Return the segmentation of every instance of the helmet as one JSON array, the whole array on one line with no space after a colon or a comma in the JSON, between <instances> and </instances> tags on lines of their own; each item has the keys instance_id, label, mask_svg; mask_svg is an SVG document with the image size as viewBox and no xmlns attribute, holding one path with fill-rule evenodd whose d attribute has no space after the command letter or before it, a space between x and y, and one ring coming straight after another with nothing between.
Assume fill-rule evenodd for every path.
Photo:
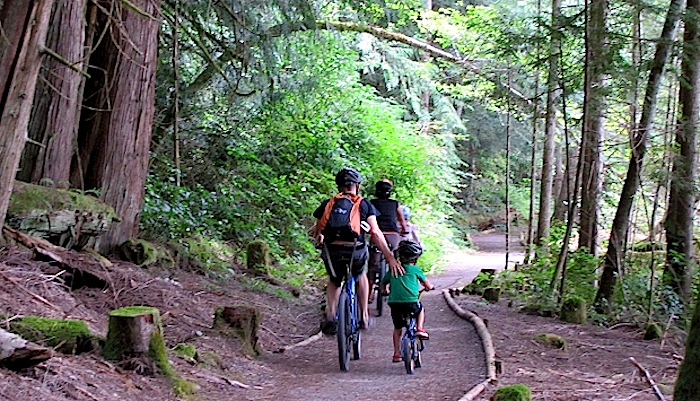
<instances>
[{"instance_id":1,"label":"helmet","mask_svg":"<svg viewBox=\"0 0 700 401\"><path fill-rule=\"evenodd\" d=\"M411 215L410 209L405 205L401 205L401 209L403 216L405 220L409 220Z\"/></svg>"},{"instance_id":2,"label":"helmet","mask_svg":"<svg viewBox=\"0 0 700 401\"><path fill-rule=\"evenodd\" d=\"M402 262L409 261L413 261L420 257L423 251L422 247L418 244L414 242L405 240L400 242L398 249L398 253L400 258Z\"/></svg>"},{"instance_id":3,"label":"helmet","mask_svg":"<svg viewBox=\"0 0 700 401\"><path fill-rule=\"evenodd\" d=\"M351 184L360 184L362 180L359 172L355 168L347 167L342 169L337 173L335 177L335 181L338 187L343 187L348 186Z\"/></svg>"},{"instance_id":4,"label":"helmet","mask_svg":"<svg viewBox=\"0 0 700 401\"><path fill-rule=\"evenodd\" d=\"M390 195L393 189L393 184L390 180L386 179L381 180L376 182L375 187L375 196L379 198L389 198Z\"/></svg>"}]
</instances>

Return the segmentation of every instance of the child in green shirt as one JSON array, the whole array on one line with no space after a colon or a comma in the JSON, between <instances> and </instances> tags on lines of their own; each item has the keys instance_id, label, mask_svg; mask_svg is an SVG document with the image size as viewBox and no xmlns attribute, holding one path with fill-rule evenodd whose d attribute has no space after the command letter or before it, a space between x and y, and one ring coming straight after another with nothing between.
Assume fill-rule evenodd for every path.
<instances>
[{"instance_id":1,"label":"child in green shirt","mask_svg":"<svg viewBox=\"0 0 700 401\"><path fill-rule=\"evenodd\" d=\"M402 276L395 277L391 274L386 274L382 280L382 291L386 294L388 285L391 290L387 301L390 308L394 328L392 337L394 352L392 362L402 362L399 349L402 332L407 317L416 315L416 336L425 340L429 339L428 333L424 330L425 312L423 307L419 300L419 283L423 285L425 292L435 288L426 277L420 268L416 266L417 260L422 253L422 249L419 244L409 241L401 241L398 248L399 259L406 271Z\"/></svg>"}]
</instances>

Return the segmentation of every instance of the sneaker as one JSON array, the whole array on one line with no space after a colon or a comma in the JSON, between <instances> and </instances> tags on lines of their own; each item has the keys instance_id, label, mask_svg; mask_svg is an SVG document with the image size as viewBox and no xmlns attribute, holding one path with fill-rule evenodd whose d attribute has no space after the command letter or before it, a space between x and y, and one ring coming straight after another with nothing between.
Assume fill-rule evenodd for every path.
<instances>
[{"instance_id":1,"label":"sneaker","mask_svg":"<svg viewBox=\"0 0 700 401\"><path fill-rule=\"evenodd\" d=\"M423 329L417 329L416 332L416 336L421 339L424 340L428 340L429 338L429 334Z\"/></svg>"},{"instance_id":2,"label":"sneaker","mask_svg":"<svg viewBox=\"0 0 700 401\"><path fill-rule=\"evenodd\" d=\"M325 321L321 323L321 330L323 334L330 335L335 335L337 332L337 323L334 321Z\"/></svg>"},{"instance_id":3,"label":"sneaker","mask_svg":"<svg viewBox=\"0 0 700 401\"><path fill-rule=\"evenodd\" d=\"M393 355L392 359L392 363L398 363L402 362L402 357L399 355Z\"/></svg>"}]
</instances>

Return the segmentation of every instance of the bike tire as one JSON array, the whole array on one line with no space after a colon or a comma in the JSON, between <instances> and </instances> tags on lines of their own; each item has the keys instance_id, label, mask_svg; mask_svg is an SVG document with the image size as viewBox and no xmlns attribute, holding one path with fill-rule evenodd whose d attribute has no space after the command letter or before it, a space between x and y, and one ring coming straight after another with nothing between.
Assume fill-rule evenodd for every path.
<instances>
[{"instance_id":1,"label":"bike tire","mask_svg":"<svg viewBox=\"0 0 700 401\"><path fill-rule=\"evenodd\" d=\"M407 374L414 374L414 361L412 357L412 352L411 348L412 346L410 340L404 336L401 341L401 353L404 363Z\"/></svg>"},{"instance_id":2,"label":"bike tire","mask_svg":"<svg viewBox=\"0 0 700 401\"><path fill-rule=\"evenodd\" d=\"M381 290L381 285L380 285L377 292L376 298L377 306L376 304L377 312L377 316L380 317L382 316L384 303L384 297ZM386 262L383 257L379 265L378 281L380 284L382 279L387 271L387 266Z\"/></svg>"},{"instance_id":3,"label":"bike tire","mask_svg":"<svg viewBox=\"0 0 700 401\"><path fill-rule=\"evenodd\" d=\"M354 317L353 321L357 323L353 328L352 324L350 328L352 335L352 340L353 360L359 360L361 356L361 331L359 328L359 305L356 297L354 300L354 308L351 309L354 311Z\"/></svg>"},{"instance_id":4,"label":"bike tire","mask_svg":"<svg viewBox=\"0 0 700 401\"><path fill-rule=\"evenodd\" d=\"M341 292L338 304L337 341L338 345L339 366L341 371L349 371L350 351L350 345L352 333L351 328L350 304L347 293Z\"/></svg>"},{"instance_id":5,"label":"bike tire","mask_svg":"<svg viewBox=\"0 0 700 401\"><path fill-rule=\"evenodd\" d=\"M421 368L423 365L422 360L422 356L423 342L422 340L418 340L419 344L416 346L414 358L414 364L415 368Z\"/></svg>"}]
</instances>

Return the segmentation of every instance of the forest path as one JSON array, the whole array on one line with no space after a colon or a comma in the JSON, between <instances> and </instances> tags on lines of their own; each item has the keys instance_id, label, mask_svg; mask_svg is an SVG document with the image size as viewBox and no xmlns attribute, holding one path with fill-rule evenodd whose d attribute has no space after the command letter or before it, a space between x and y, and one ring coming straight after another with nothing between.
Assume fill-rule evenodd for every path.
<instances>
[{"instance_id":1,"label":"forest path","mask_svg":"<svg viewBox=\"0 0 700 401\"><path fill-rule=\"evenodd\" d=\"M264 384L251 394L250 399L300 401L320 400L350 401L374 399L383 400L427 401L432 400L457 400L472 387L486 379L485 358L478 335L470 323L456 316L446 304L440 290L424 293L423 300L427 313L426 328L431 335L423 355L424 366L411 376L406 374L403 364L391 363L392 348L391 343L392 324L388 310L380 317L373 317L370 329L362 333L362 359L351 362L349 372L339 371L336 336L327 336L306 346L295 348L281 354L267 354L264 358L267 366L273 371L269 376L273 382ZM441 273L429 277L438 289L448 288L466 284L483 268L501 268L505 265L504 235L496 233L477 234L471 239L485 251L473 252L462 252L451 255L445 268ZM512 258L522 260L522 254L513 254Z\"/></svg>"}]
</instances>

